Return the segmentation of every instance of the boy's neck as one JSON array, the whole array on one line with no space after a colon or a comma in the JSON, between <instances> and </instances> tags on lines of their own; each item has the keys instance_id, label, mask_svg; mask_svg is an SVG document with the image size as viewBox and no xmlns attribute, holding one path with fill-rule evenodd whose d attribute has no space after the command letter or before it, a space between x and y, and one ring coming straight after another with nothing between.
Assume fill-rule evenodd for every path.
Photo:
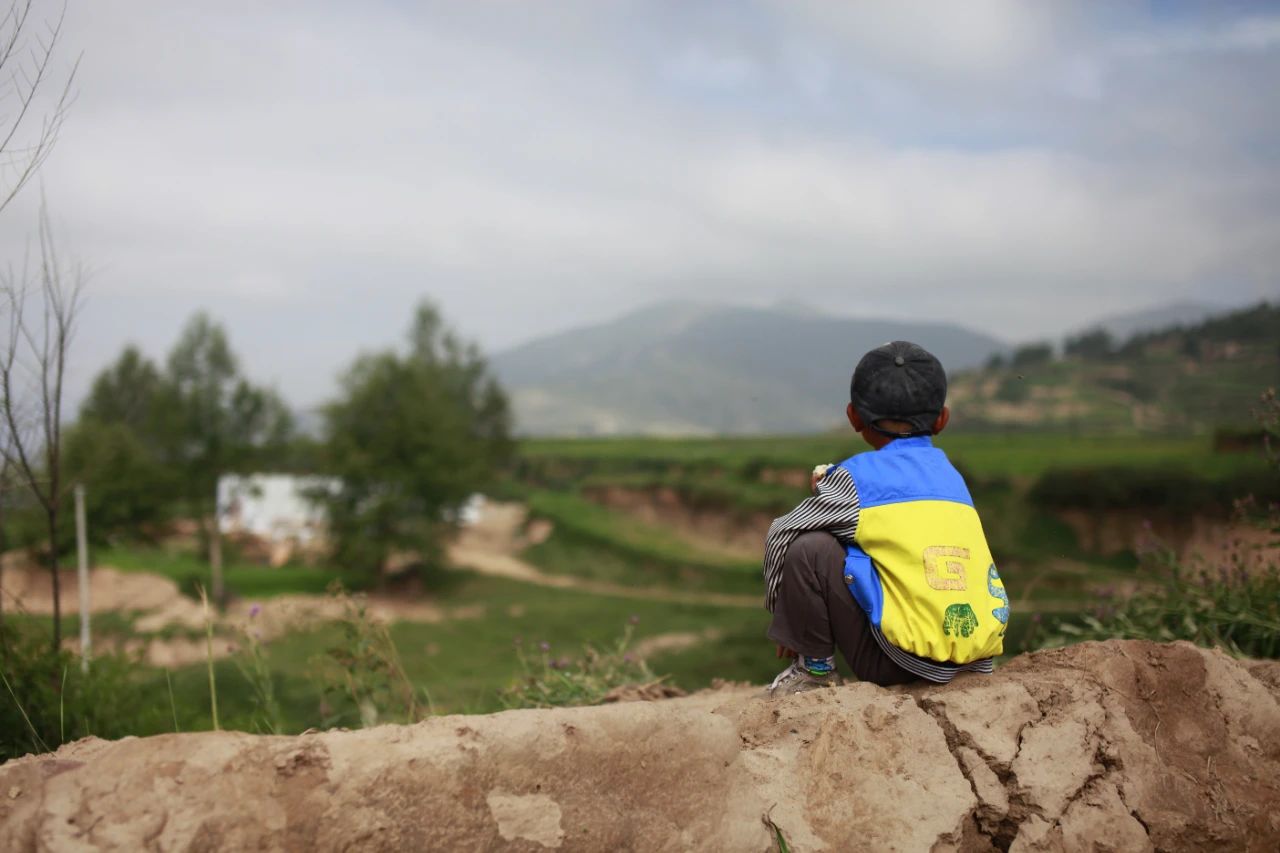
<instances>
[{"instance_id":1,"label":"boy's neck","mask_svg":"<svg viewBox=\"0 0 1280 853\"><path fill-rule=\"evenodd\" d=\"M932 445L932 434L927 434L908 436L889 436L871 429L867 429L862 434L864 439L874 450L878 451L898 442L918 442L922 439L925 444Z\"/></svg>"}]
</instances>

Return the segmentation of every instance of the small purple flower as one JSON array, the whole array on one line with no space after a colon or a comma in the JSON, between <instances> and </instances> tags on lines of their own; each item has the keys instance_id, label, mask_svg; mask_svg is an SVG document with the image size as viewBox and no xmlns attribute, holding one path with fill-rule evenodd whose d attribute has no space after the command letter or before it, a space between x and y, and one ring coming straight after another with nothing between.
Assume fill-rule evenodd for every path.
<instances>
[{"instance_id":1,"label":"small purple flower","mask_svg":"<svg viewBox=\"0 0 1280 853\"><path fill-rule=\"evenodd\" d=\"M628 623L633 626L638 624L641 618L636 614L631 614L628 618Z\"/></svg>"},{"instance_id":2,"label":"small purple flower","mask_svg":"<svg viewBox=\"0 0 1280 853\"><path fill-rule=\"evenodd\" d=\"M259 603L255 603L250 606L249 611L249 616L251 619L257 617L261 612L262 608Z\"/></svg>"},{"instance_id":3,"label":"small purple flower","mask_svg":"<svg viewBox=\"0 0 1280 853\"><path fill-rule=\"evenodd\" d=\"M1031 618L1033 624L1039 625L1042 621L1042 614L1038 613L1034 613Z\"/></svg>"},{"instance_id":4,"label":"small purple flower","mask_svg":"<svg viewBox=\"0 0 1280 853\"><path fill-rule=\"evenodd\" d=\"M623 654L623 658L624 662L630 663L634 662L635 659L632 653L628 652Z\"/></svg>"},{"instance_id":5,"label":"small purple flower","mask_svg":"<svg viewBox=\"0 0 1280 853\"><path fill-rule=\"evenodd\" d=\"M545 641L539 642L538 647L543 652L549 652L551 647L549 642Z\"/></svg>"}]
</instances>

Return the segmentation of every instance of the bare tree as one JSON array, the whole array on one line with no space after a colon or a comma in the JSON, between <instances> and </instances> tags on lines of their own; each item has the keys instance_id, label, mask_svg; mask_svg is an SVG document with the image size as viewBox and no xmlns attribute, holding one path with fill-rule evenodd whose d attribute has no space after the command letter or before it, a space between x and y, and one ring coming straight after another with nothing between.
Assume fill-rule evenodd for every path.
<instances>
[{"instance_id":1,"label":"bare tree","mask_svg":"<svg viewBox=\"0 0 1280 853\"><path fill-rule=\"evenodd\" d=\"M64 488L61 461L63 387L68 353L83 296L84 270L76 263L65 269L55 247L47 211L43 206L39 220L37 269L32 274L25 268L16 276L11 270L0 277L0 303L7 314L7 335L0 353L0 418L7 435L0 448L40 506L46 519L53 600L53 643L55 650L61 646L60 584L57 533ZM38 298L32 306L27 302L34 288Z\"/></svg>"},{"instance_id":2,"label":"bare tree","mask_svg":"<svg viewBox=\"0 0 1280 853\"><path fill-rule=\"evenodd\" d=\"M6 594L3 583L4 565L4 555L8 549L7 526L7 509L8 487L10 483L11 464L9 454L0 452L0 653L4 653L6 638L4 631L4 598ZM0 426L0 441L7 444L9 432Z\"/></svg>"},{"instance_id":3,"label":"bare tree","mask_svg":"<svg viewBox=\"0 0 1280 853\"><path fill-rule=\"evenodd\" d=\"M36 20L32 18L33 0L12 0L7 12L0 19L0 209L6 206L32 177L51 151L73 100L73 88L78 62L73 63L61 86L50 92L51 100L46 102L40 100L55 83L55 49L61 37L66 8L63 3L56 20ZM49 103L48 109L40 107L41 103Z\"/></svg>"}]
</instances>

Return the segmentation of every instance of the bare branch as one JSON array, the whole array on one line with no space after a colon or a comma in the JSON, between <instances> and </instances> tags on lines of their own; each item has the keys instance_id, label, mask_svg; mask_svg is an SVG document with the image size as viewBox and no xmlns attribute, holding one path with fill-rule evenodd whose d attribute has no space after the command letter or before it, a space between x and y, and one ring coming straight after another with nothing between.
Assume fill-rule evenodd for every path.
<instances>
[{"instance_id":1,"label":"bare branch","mask_svg":"<svg viewBox=\"0 0 1280 853\"><path fill-rule=\"evenodd\" d=\"M30 114L53 69L53 60L65 21L66 7L65 2L55 22L46 22L46 33L29 33L32 0L16 0L0 23L0 28L9 28L0 39L0 73L7 72L11 83L2 94L5 100L16 99L16 111L0 119L0 153L8 157L6 168L15 170L9 188L0 191L0 209L7 205L26 184L51 152L74 98L73 87L79 65L79 58L74 62L51 110L42 118L31 142L22 146L16 145L19 133L25 133L30 124ZM35 46L26 52L21 48L29 38ZM11 68L14 62L19 63L16 69Z\"/></svg>"}]
</instances>

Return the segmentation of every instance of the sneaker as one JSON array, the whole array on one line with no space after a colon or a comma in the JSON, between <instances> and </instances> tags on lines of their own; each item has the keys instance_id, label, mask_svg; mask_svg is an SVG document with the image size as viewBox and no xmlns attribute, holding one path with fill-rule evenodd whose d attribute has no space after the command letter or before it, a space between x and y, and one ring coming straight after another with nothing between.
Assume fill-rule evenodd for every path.
<instances>
[{"instance_id":1,"label":"sneaker","mask_svg":"<svg viewBox=\"0 0 1280 853\"><path fill-rule=\"evenodd\" d=\"M794 694L811 690L834 686L841 683L839 675L834 672L824 676L815 676L800 666L798 661L793 663L776 677L766 692L769 697L775 697Z\"/></svg>"}]
</instances>

